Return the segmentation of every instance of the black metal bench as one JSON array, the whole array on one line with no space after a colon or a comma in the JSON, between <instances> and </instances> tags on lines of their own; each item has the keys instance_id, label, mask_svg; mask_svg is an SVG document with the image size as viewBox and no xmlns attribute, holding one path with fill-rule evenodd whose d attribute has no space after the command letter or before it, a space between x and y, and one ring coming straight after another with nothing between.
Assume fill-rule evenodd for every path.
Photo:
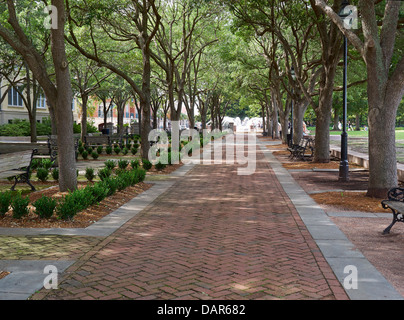
<instances>
[{"instance_id":1,"label":"black metal bench","mask_svg":"<svg viewBox=\"0 0 404 320\"><path fill-rule=\"evenodd\" d=\"M84 139L84 144L86 148L89 147L108 146L112 145L111 144L111 139L109 135L103 135L101 136L85 136Z\"/></svg>"},{"instance_id":2,"label":"black metal bench","mask_svg":"<svg viewBox=\"0 0 404 320\"><path fill-rule=\"evenodd\" d=\"M396 222L404 222L404 188L397 187L389 190L388 195L388 199L382 201L381 203L383 208L385 209L389 209L392 211L393 215L393 220L391 224L383 231L383 234L388 234L393 226Z\"/></svg>"},{"instance_id":3,"label":"black metal bench","mask_svg":"<svg viewBox=\"0 0 404 320\"><path fill-rule=\"evenodd\" d=\"M33 157L33 155L37 152L37 148L33 150L27 150L19 152L3 154L0 155L0 178L14 178L14 184L11 188L12 192L14 190L17 183L26 183L30 186L33 191L35 191L35 187L31 184L29 176L30 176L30 169Z\"/></svg>"},{"instance_id":4,"label":"black metal bench","mask_svg":"<svg viewBox=\"0 0 404 320\"><path fill-rule=\"evenodd\" d=\"M300 141L299 144L293 144L289 147L287 149L290 153L290 159L298 159L303 160L310 159L313 157L314 153L315 143L313 138L309 137L305 136L307 137L303 137Z\"/></svg>"}]
</instances>

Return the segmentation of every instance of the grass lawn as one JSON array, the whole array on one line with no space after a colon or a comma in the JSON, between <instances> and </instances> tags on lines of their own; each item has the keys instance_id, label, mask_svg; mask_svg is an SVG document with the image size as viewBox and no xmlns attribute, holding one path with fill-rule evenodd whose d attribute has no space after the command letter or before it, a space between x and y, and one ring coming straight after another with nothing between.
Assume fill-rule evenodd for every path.
<instances>
[{"instance_id":1,"label":"grass lawn","mask_svg":"<svg viewBox=\"0 0 404 320\"><path fill-rule=\"evenodd\" d=\"M349 137L362 137L367 138L368 136L368 131L349 131L347 132ZM400 129L396 129L396 140L404 140L404 129L402 128L398 128ZM341 135L342 131L331 131L330 129L330 135ZM308 129L310 130L310 134L313 135L315 134L315 127L309 127Z\"/></svg>"}]
</instances>

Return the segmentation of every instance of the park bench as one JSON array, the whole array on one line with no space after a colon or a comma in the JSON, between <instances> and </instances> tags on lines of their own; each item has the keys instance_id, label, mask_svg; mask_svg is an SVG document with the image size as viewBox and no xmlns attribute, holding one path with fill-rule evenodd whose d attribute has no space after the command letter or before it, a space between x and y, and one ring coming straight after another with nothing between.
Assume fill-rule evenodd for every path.
<instances>
[{"instance_id":1,"label":"park bench","mask_svg":"<svg viewBox=\"0 0 404 320\"><path fill-rule=\"evenodd\" d=\"M96 148L94 147L103 146L110 146L111 144L111 139L109 135L102 135L100 136L85 136L84 139L84 144L86 148L91 147Z\"/></svg>"},{"instance_id":2,"label":"park bench","mask_svg":"<svg viewBox=\"0 0 404 320\"><path fill-rule=\"evenodd\" d=\"M57 162L58 148L57 139L57 135L49 135L48 138L48 156L55 164L56 166ZM78 149L79 141L79 137L75 136L74 138L75 158L77 161L78 157L78 153L79 155ZM36 158L36 156L33 157Z\"/></svg>"},{"instance_id":3,"label":"park bench","mask_svg":"<svg viewBox=\"0 0 404 320\"><path fill-rule=\"evenodd\" d=\"M287 149L290 153L290 158L293 159L299 159L301 160L310 159L313 157L315 144L314 139L310 137L305 136L300 140L299 144L293 144L289 147Z\"/></svg>"},{"instance_id":4,"label":"park bench","mask_svg":"<svg viewBox=\"0 0 404 320\"><path fill-rule=\"evenodd\" d=\"M36 149L32 150L28 150L12 153L0 154L0 179L9 178L14 178L14 184L11 188L12 192L14 190L17 183L26 183L30 186L33 191L35 191L35 187L31 184L29 176L30 176L30 168L33 156L37 151Z\"/></svg>"},{"instance_id":5,"label":"park bench","mask_svg":"<svg viewBox=\"0 0 404 320\"><path fill-rule=\"evenodd\" d=\"M383 234L388 234L393 226L396 222L404 222L404 188L402 188L397 187L389 190L388 195L388 199L382 201L381 203L383 208L385 209L389 209L392 211L393 215L393 220L391 224L383 231Z\"/></svg>"}]
</instances>

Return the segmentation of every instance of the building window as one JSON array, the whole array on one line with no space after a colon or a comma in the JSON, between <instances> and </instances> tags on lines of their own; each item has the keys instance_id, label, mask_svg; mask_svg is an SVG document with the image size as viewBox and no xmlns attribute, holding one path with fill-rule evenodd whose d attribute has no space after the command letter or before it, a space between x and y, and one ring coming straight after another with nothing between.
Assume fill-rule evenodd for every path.
<instances>
[{"instance_id":1,"label":"building window","mask_svg":"<svg viewBox=\"0 0 404 320\"><path fill-rule=\"evenodd\" d=\"M103 106L99 106L98 109L98 116L99 118L103 118L104 117L104 113Z\"/></svg>"},{"instance_id":2,"label":"building window","mask_svg":"<svg viewBox=\"0 0 404 320\"><path fill-rule=\"evenodd\" d=\"M75 108L75 99L73 98L71 106L72 110L76 109Z\"/></svg>"},{"instance_id":3,"label":"building window","mask_svg":"<svg viewBox=\"0 0 404 320\"><path fill-rule=\"evenodd\" d=\"M37 99L36 107L38 108L45 109L46 107L46 99L44 95L42 94L40 94Z\"/></svg>"},{"instance_id":4,"label":"building window","mask_svg":"<svg viewBox=\"0 0 404 320\"><path fill-rule=\"evenodd\" d=\"M129 118L130 117L129 112L129 106L126 106L125 110L126 108L126 116L125 114L126 118Z\"/></svg>"},{"instance_id":5,"label":"building window","mask_svg":"<svg viewBox=\"0 0 404 320\"><path fill-rule=\"evenodd\" d=\"M13 106L21 106L23 105L23 101L21 95L20 95L15 87L11 87L8 93L8 105ZM22 91L22 89L20 86L20 91Z\"/></svg>"}]
</instances>

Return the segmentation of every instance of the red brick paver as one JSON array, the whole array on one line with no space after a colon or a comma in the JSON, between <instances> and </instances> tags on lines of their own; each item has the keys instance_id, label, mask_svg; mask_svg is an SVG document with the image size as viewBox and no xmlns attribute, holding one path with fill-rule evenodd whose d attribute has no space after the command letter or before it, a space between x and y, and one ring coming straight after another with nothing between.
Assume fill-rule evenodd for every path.
<instances>
[{"instance_id":1,"label":"red brick paver","mask_svg":"<svg viewBox=\"0 0 404 320\"><path fill-rule=\"evenodd\" d=\"M32 298L57 299L221 299L225 300L240 299L349 299L311 237L262 153L257 150L257 171L251 176L237 176L237 165L197 165L187 176L180 180L149 207L95 247L70 268L57 290L50 291L42 290Z\"/></svg>"}]
</instances>

